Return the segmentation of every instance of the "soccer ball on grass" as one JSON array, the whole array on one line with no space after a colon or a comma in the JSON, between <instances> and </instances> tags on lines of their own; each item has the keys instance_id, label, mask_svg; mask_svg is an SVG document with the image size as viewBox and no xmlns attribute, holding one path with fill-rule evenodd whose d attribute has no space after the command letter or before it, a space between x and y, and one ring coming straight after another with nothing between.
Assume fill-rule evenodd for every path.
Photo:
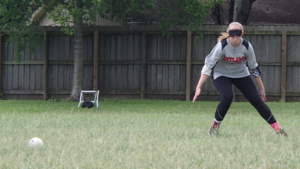
<instances>
[{"instance_id":1,"label":"soccer ball on grass","mask_svg":"<svg viewBox=\"0 0 300 169\"><path fill-rule=\"evenodd\" d=\"M28 144L29 148L35 150L41 150L43 147L43 141L39 138L37 137L35 137L31 139Z\"/></svg>"}]
</instances>

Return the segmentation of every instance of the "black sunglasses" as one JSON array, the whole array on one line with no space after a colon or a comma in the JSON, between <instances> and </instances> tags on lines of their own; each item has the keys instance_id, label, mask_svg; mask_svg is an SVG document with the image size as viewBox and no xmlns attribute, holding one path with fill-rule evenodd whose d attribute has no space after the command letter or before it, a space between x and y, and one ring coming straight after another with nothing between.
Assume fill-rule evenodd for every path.
<instances>
[{"instance_id":1,"label":"black sunglasses","mask_svg":"<svg viewBox=\"0 0 300 169\"><path fill-rule=\"evenodd\" d=\"M229 36L232 37L236 36L240 37L242 34L242 30L236 29L232 30L227 31L229 32Z\"/></svg>"}]
</instances>

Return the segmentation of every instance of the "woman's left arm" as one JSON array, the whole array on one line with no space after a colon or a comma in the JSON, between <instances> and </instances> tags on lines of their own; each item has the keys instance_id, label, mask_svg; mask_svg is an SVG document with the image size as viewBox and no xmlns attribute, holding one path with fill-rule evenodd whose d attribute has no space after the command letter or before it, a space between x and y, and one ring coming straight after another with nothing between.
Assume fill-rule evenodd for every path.
<instances>
[{"instance_id":1,"label":"woman's left arm","mask_svg":"<svg viewBox=\"0 0 300 169\"><path fill-rule=\"evenodd\" d=\"M264 102L266 101L266 97L265 90L263 83L260 76L261 76L260 69L259 71L258 65L256 61L256 58L254 50L250 42L249 43L249 48L246 55L247 55L248 65L251 74L255 81L258 85L260 89L260 94L261 98Z\"/></svg>"},{"instance_id":2,"label":"woman's left arm","mask_svg":"<svg viewBox=\"0 0 300 169\"><path fill-rule=\"evenodd\" d=\"M261 99L265 102L266 101L266 97L265 90L263 83L261 79L261 77L257 77L253 79L255 80L255 81L258 85L260 89Z\"/></svg>"}]
</instances>

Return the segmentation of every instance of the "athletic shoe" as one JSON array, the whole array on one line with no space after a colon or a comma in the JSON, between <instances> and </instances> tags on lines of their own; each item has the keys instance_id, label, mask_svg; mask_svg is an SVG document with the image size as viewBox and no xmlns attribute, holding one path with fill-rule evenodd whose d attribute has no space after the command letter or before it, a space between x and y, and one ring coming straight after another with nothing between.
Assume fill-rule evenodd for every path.
<instances>
[{"instance_id":1,"label":"athletic shoe","mask_svg":"<svg viewBox=\"0 0 300 169\"><path fill-rule=\"evenodd\" d=\"M283 135L287 137L288 136L286 132L282 129L281 129L277 132L276 133L276 134L281 135Z\"/></svg>"},{"instance_id":2,"label":"athletic shoe","mask_svg":"<svg viewBox=\"0 0 300 169\"><path fill-rule=\"evenodd\" d=\"M210 136L214 136L218 135L218 132L219 128L216 124L215 126L211 127L208 133Z\"/></svg>"}]
</instances>

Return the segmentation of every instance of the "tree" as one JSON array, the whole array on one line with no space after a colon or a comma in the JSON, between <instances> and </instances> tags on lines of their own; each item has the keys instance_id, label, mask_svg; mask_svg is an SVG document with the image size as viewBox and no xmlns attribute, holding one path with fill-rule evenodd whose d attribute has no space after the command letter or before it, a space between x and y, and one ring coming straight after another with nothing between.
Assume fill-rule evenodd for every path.
<instances>
[{"instance_id":1,"label":"tree","mask_svg":"<svg viewBox=\"0 0 300 169\"><path fill-rule=\"evenodd\" d=\"M219 3L215 3L215 5L212 11L212 15L211 16L217 25L221 25L225 24L225 19L223 5L224 3L229 5L228 14L228 21L229 23L235 21L239 22L244 25L246 25L249 17L252 6L252 4L257 0L228 0L225 2L219 1Z\"/></svg>"},{"instance_id":2,"label":"tree","mask_svg":"<svg viewBox=\"0 0 300 169\"><path fill-rule=\"evenodd\" d=\"M38 42L41 37L42 37L43 33L42 31L36 31L39 29L36 22L31 22L31 17L33 13L38 7L42 5L38 0L25 1L21 0L1 0L0 5L0 30L5 31L5 33L9 35L9 40L5 43L8 44L12 42L16 42L17 61L21 60L21 53L25 48L26 43L30 51L33 51L35 46Z\"/></svg>"},{"instance_id":3,"label":"tree","mask_svg":"<svg viewBox=\"0 0 300 169\"><path fill-rule=\"evenodd\" d=\"M83 26L92 24L96 19L97 14L106 19L113 19L125 23L133 21L139 24L151 24L155 22L159 24L164 34L168 34L168 27L175 25L188 25L190 30L196 30L200 31L200 27L204 21L203 17L208 16L214 4L214 2L210 0L206 1L198 0L1 0L0 5L0 15L4 17L0 20L1 30L6 31L10 38L10 42L17 41L19 45L18 52L24 49L26 43L33 44L33 40L37 39L41 36L42 32L38 33L32 33L38 31L31 31L39 29L38 24L32 21L31 20L31 16L35 10L36 6L41 7L43 6L50 15L53 20L61 25L61 29L70 35L74 35L74 71L72 89L70 97L78 99L82 85L83 67ZM21 38L25 39L22 42L17 40Z\"/></svg>"},{"instance_id":4,"label":"tree","mask_svg":"<svg viewBox=\"0 0 300 169\"><path fill-rule=\"evenodd\" d=\"M95 20L98 8L100 7L99 1L87 0L75 0L71 1L59 0L45 0L44 5L45 9L52 15L50 15L54 22L58 22L62 27L63 31L70 35L74 35L74 57L73 80L71 93L70 97L77 100L79 98L80 92L82 88L83 70L83 23L84 19L88 17L91 21Z\"/></svg>"}]
</instances>

